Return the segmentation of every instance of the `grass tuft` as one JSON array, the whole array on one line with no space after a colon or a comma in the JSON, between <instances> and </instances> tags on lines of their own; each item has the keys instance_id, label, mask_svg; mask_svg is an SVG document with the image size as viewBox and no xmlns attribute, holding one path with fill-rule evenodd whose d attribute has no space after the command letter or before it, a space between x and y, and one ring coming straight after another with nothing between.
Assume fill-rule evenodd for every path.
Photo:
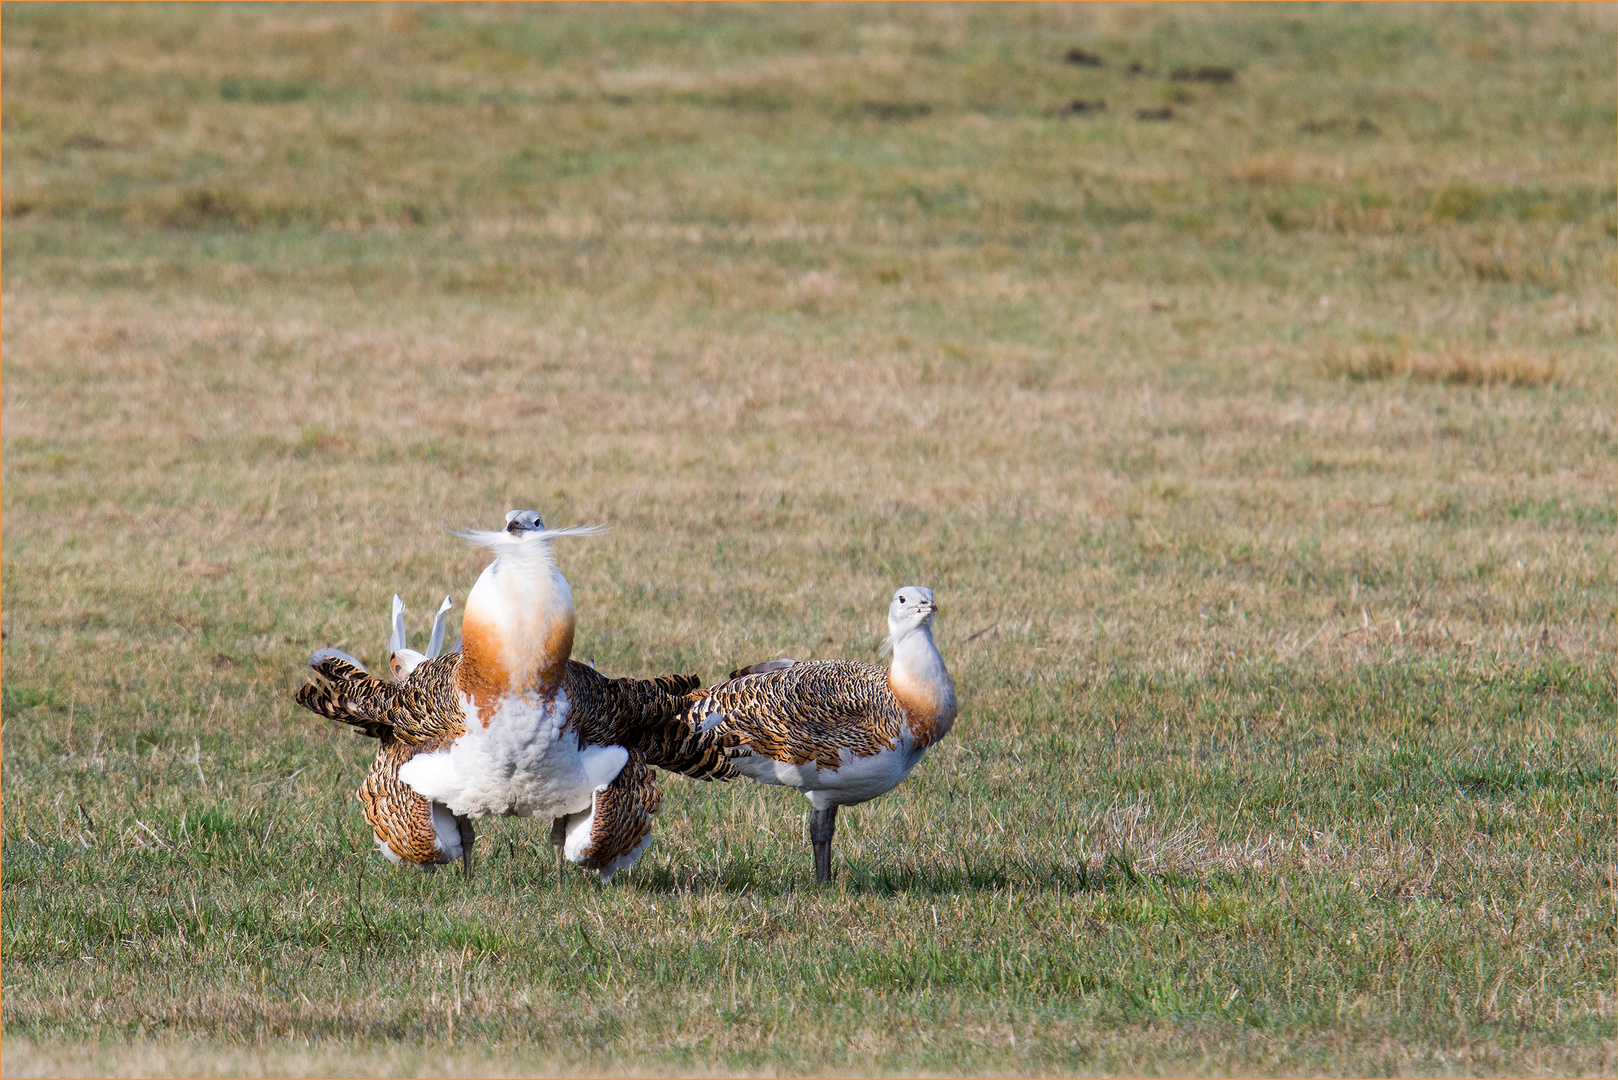
<instances>
[{"instance_id":1,"label":"grass tuft","mask_svg":"<svg viewBox=\"0 0 1618 1080\"><path fill-rule=\"evenodd\" d=\"M1325 374L1357 381L1376 381L1404 377L1417 381L1444 385L1509 386L1517 387L1550 385L1557 382L1557 358L1542 352L1523 350L1500 351L1475 349L1464 344L1453 344L1431 351L1414 351L1405 346L1394 349L1363 346L1328 348L1323 363Z\"/></svg>"}]
</instances>

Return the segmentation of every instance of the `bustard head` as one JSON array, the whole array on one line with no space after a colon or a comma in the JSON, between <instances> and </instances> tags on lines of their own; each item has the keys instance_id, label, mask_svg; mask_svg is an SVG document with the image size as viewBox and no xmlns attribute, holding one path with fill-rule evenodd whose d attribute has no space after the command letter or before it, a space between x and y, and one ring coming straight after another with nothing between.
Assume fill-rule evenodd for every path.
<instances>
[{"instance_id":1,"label":"bustard head","mask_svg":"<svg viewBox=\"0 0 1618 1080\"><path fill-rule=\"evenodd\" d=\"M532 510L514 510L507 512L505 528L498 530L464 530L456 533L474 546L494 549L498 551L517 552L531 549L546 550L551 539L564 536L595 535L605 531L605 527L593 524L579 525L556 529L547 529L538 513Z\"/></svg>"},{"instance_id":2,"label":"bustard head","mask_svg":"<svg viewBox=\"0 0 1618 1080\"><path fill-rule=\"evenodd\" d=\"M896 591L890 604L888 616L889 633L885 645L891 648L899 639L915 631L929 628L937 611L933 592L928 588L917 586L906 586Z\"/></svg>"},{"instance_id":3,"label":"bustard head","mask_svg":"<svg viewBox=\"0 0 1618 1080\"><path fill-rule=\"evenodd\" d=\"M538 512L530 510L512 510L507 513L505 531L515 536L521 537L526 533L544 531L544 524Z\"/></svg>"}]
</instances>

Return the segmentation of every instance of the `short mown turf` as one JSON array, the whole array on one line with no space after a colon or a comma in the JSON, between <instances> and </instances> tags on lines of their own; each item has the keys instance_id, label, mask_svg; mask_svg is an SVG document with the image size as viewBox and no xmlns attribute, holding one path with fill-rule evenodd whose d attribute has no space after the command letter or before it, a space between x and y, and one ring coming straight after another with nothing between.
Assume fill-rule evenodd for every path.
<instances>
[{"instance_id":1,"label":"short mown turf","mask_svg":"<svg viewBox=\"0 0 1618 1080\"><path fill-rule=\"evenodd\" d=\"M1609 6L48 6L4 6L3 771L0 1009L5 1073L1259 1073L1614 1073L1614 536L1618 523L1613 9ZM418 641L446 591L460 604L483 562L444 526L490 526L515 506L612 530L555 545L578 604L577 656L614 675L703 674L778 656L876 659L888 597L903 583L932 586L963 709L955 732L892 794L840 816L832 887L813 887L803 799L778 789L662 781L667 796L650 854L612 886L552 877L547 822L483 822L473 879L390 868L375 851L354 796L371 746L291 705L308 653L329 644L381 661L391 593L405 595Z\"/></svg>"}]
</instances>

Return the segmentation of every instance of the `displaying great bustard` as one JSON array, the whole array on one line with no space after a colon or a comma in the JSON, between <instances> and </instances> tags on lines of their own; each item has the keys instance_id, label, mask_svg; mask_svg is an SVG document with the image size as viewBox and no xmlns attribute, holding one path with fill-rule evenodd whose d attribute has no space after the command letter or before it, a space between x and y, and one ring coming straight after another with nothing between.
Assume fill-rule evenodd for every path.
<instances>
[{"instance_id":1,"label":"displaying great bustard","mask_svg":"<svg viewBox=\"0 0 1618 1080\"><path fill-rule=\"evenodd\" d=\"M361 797L381 845L398 857L424 863L461 858L470 866L470 826L466 819L491 814L551 816L558 854L608 879L633 865L645 848L661 797L652 780L653 764L700 779L724 779L734 774L715 737L692 732L684 715L699 678L672 676L646 681L608 678L570 659L574 620L570 589L551 559L549 539L592 530L545 530L536 513L510 513L505 532L466 534L475 543L498 552L467 598L462 650L442 657L394 662L404 681L392 684L371 676L347 655L324 649L311 658L311 667L328 683L307 685L296 694L299 704L377 737L383 742ZM398 830L425 837L424 821L432 825L436 848L385 839Z\"/></svg>"},{"instance_id":2,"label":"displaying great bustard","mask_svg":"<svg viewBox=\"0 0 1618 1080\"><path fill-rule=\"evenodd\" d=\"M652 680L612 679L570 659L564 680L571 706L567 733L583 744L622 746L627 752L626 764L610 782L593 792L589 810L555 818L552 833L559 866L564 857L610 881L614 874L633 865L649 842L653 817L663 801L650 766L654 764L701 779L726 779L733 774L715 740L691 737L684 716L691 692L701 685L697 676L667 676ZM455 678L462 658L459 652L419 665L401 685L383 682L327 649L311 658L311 667L328 683L306 685L297 694L298 703L319 714L346 723L379 740L378 751L359 796L379 847L391 860L430 865L460 859L469 873L474 833L469 818L425 797L399 778L402 767L418 754L434 752L465 731L455 708Z\"/></svg>"},{"instance_id":3,"label":"displaying great bustard","mask_svg":"<svg viewBox=\"0 0 1618 1080\"><path fill-rule=\"evenodd\" d=\"M817 882L830 880L830 851L838 808L868 801L892 789L906 777L926 750L950 731L957 713L954 685L930 632L936 610L932 590L909 585L895 592L888 613L889 634L884 644L893 650L889 668L842 660L767 662L734 672L730 680L695 695L690 714L693 732L718 737L737 772L764 783L793 787L807 796L813 805L810 828Z\"/></svg>"}]
</instances>

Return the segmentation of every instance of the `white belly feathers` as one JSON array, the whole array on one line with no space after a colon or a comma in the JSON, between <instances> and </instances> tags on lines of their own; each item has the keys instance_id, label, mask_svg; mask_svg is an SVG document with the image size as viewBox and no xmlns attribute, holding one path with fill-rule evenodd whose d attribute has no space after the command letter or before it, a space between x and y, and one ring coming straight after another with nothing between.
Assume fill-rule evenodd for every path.
<instances>
[{"instance_id":1,"label":"white belly feathers","mask_svg":"<svg viewBox=\"0 0 1618 1080\"><path fill-rule=\"evenodd\" d=\"M426 798L445 804L457 815L565 816L589 808L595 789L610 782L628 758L623 747L580 746L576 737L562 732L570 709L566 691L558 691L548 702L534 694L509 694L502 698L497 713L485 728L471 699L461 695L466 730L451 746L433 753L417 755L400 769L400 779Z\"/></svg>"},{"instance_id":2,"label":"white belly feathers","mask_svg":"<svg viewBox=\"0 0 1618 1080\"><path fill-rule=\"evenodd\" d=\"M924 749L914 749L906 745L910 740L904 739L899 746L868 756L856 756L847 748L841 749L839 767L825 770L812 761L801 765L786 763L758 754L734 759L733 763L739 772L759 782L796 788L807 796L818 811L833 805L845 806L863 803L889 791L904 779L924 753Z\"/></svg>"}]
</instances>

